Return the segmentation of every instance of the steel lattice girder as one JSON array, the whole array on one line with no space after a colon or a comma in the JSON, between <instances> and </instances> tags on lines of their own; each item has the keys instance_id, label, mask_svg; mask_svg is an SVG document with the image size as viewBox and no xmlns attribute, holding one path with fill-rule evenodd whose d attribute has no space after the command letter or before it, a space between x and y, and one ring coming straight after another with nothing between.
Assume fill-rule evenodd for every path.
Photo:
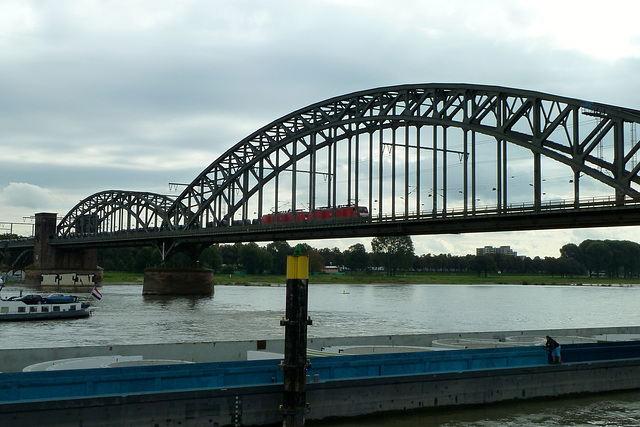
<instances>
[{"instance_id":1,"label":"steel lattice girder","mask_svg":"<svg viewBox=\"0 0 640 427\"><path fill-rule=\"evenodd\" d=\"M227 205L227 218L239 209L244 201L261 189L259 185L247 186L250 176L254 182L263 183L275 178L281 172L295 167L296 162L322 147L354 135L402 126L431 126L454 127L490 136L528 149L533 153L550 158L570 166L576 174L586 174L616 190L617 198L640 199L640 193L631 187L632 183L640 184L637 174L640 165L631 165L631 160L640 147L638 143L625 152L622 124L640 122L640 111L530 91L491 86L459 84L424 84L387 87L363 91L329 99L294 112L263 127L238 143L210 165L181 193L169 214L174 227L181 223L188 225L202 217L207 212L216 219L215 203ZM612 131L615 139L614 160L610 162L593 155L594 151ZM578 119L581 111L600 120L599 124L587 135L578 134ZM262 161L271 172L261 177L258 166ZM322 141L312 145L305 139L313 134ZM275 153L285 159L280 163L274 163L271 156ZM241 196L236 202L233 191L238 191ZM295 149L299 143L303 150ZM351 125L357 125L355 132Z\"/></svg>"},{"instance_id":2,"label":"steel lattice girder","mask_svg":"<svg viewBox=\"0 0 640 427\"><path fill-rule=\"evenodd\" d=\"M165 226L169 224L167 213L174 204L174 200L167 196L153 193L112 190L108 190L91 195L80 202L61 220L58 226L58 236L63 237L82 232L115 231L121 229L141 228L147 230L160 224ZM110 221L117 221L119 224L112 224L112 229L103 228Z\"/></svg>"}]
</instances>

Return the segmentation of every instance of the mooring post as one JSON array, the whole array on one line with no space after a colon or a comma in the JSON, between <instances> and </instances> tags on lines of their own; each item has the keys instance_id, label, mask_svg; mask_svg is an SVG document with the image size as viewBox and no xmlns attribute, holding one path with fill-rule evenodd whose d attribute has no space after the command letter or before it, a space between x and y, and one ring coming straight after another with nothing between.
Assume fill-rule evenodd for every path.
<instances>
[{"instance_id":1,"label":"mooring post","mask_svg":"<svg viewBox=\"0 0 640 427\"><path fill-rule=\"evenodd\" d=\"M309 263L308 256L302 256L300 247L296 246L293 256L288 256L287 263L286 315L281 322L281 326L285 326L285 359L281 366L284 372L283 417L283 427L301 427L305 425L305 412L307 407L306 398L306 370L310 365L307 359L307 326L312 324L308 314L308 271Z\"/></svg>"}]
</instances>

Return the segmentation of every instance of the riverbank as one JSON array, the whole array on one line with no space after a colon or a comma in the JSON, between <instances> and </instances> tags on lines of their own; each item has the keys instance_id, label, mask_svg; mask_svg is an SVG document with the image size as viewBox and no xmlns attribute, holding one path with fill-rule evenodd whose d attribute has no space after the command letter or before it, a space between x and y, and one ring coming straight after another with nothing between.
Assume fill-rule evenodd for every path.
<instances>
[{"instance_id":1,"label":"riverbank","mask_svg":"<svg viewBox=\"0 0 640 427\"><path fill-rule=\"evenodd\" d=\"M640 285L640 278L613 278L580 276L566 277L546 275L538 275L496 274L485 277L472 273L446 273L436 272L416 273L412 272L399 274L395 276L388 276L384 273L378 272L352 272L343 274L311 274L309 278L309 284L453 284L507 284L530 285L590 285L607 286ZM215 285L264 285L285 284L287 278L283 275L215 274ZM104 284L143 284L143 273L110 272L104 271Z\"/></svg>"}]
</instances>

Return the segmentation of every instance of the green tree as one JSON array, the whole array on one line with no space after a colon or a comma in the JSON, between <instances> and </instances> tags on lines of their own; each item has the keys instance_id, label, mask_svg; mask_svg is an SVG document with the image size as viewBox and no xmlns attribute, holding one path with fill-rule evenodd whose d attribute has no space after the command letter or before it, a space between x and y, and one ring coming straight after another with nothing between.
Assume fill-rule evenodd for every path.
<instances>
[{"instance_id":1,"label":"green tree","mask_svg":"<svg viewBox=\"0 0 640 427\"><path fill-rule=\"evenodd\" d=\"M380 260L386 271L388 276L395 276L397 271L411 268L414 260L414 246L410 236L392 236L390 237L384 236L382 237L374 237L371 243L373 252Z\"/></svg>"},{"instance_id":2,"label":"green tree","mask_svg":"<svg viewBox=\"0 0 640 427\"><path fill-rule=\"evenodd\" d=\"M487 278L491 272L492 273L498 271L498 266L493 256L487 255L479 255L481 256L476 256L472 259L469 260L469 266L471 270L477 272L479 276L483 275Z\"/></svg>"},{"instance_id":3,"label":"green tree","mask_svg":"<svg viewBox=\"0 0 640 427\"><path fill-rule=\"evenodd\" d=\"M286 274L287 256L292 254L293 250L291 246L285 241L278 241L270 243L266 246L267 251L271 253L273 261L271 270L273 274Z\"/></svg>"},{"instance_id":4,"label":"green tree","mask_svg":"<svg viewBox=\"0 0 640 427\"><path fill-rule=\"evenodd\" d=\"M332 249L324 248L317 250L319 254L324 258L325 265L329 265L340 266L345 265L345 255L341 252L339 248L335 247Z\"/></svg>"},{"instance_id":5,"label":"green tree","mask_svg":"<svg viewBox=\"0 0 640 427\"><path fill-rule=\"evenodd\" d=\"M444 272L449 271L450 267L450 256L447 254L440 254L435 257L435 262L436 270L439 271Z\"/></svg>"},{"instance_id":6,"label":"green tree","mask_svg":"<svg viewBox=\"0 0 640 427\"><path fill-rule=\"evenodd\" d=\"M221 245L220 249L222 257L222 261L224 265L229 265L235 267L233 268L237 267L241 264L240 259L240 250L243 244L239 243L236 243L232 245Z\"/></svg>"},{"instance_id":7,"label":"green tree","mask_svg":"<svg viewBox=\"0 0 640 427\"><path fill-rule=\"evenodd\" d=\"M625 241L624 244L625 245L622 260L624 267L624 271L625 277L633 277L637 275L640 270L640 246L638 243L634 242Z\"/></svg>"},{"instance_id":8,"label":"green tree","mask_svg":"<svg viewBox=\"0 0 640 427\"><path fill-rule=\"evenodd\" d=\"M574 258L565 258L561 257L557 259L559 273L564 276L568 276L572 277L575 275L579 275L584 274L584 266Z\"/></svg>"},{"instance_id":9,"label":"green tree","mask_svg":"<svg viewBox=\"0 0 640 427\"><path fill-rule=\"evenodd\" d=\"M136 251L133 257L134 260L133 271L138 272L143 272L145 268L153 267L158 265L161 261L161 253L157 249L149 247L143 247L145 248L140 248Z\"/></svg>"},{"instance_id":10,"label":"green tree","mask_svg":"<svg viewBox=\"0 0 640 427\"><path fill-rule=\"evenodd\" d=\"M530 267L530 273L537 274L545 273L544 272L544 261L539 256L535 256L532 260Z\"/></svg>"},{"instance_id":11,"label":"green tree","mask_svg":"<svg viewBox=\"0 0 640 427\"><path fill-rule=\"evenodd\" d=\"M618 277L618 276L629 277L633 276L633 272L638 270L638 266L640 261L640 246L638 243L627 241L615 241L607 240L603 242L612 250L612 256L608 270L610 275Z\"/></svg>"},{"instance_id":12,"label":"green tree","mask_svg":"<svg viewBox=\"0 0 640 427\"><path fill-rule=\"evenodd\" d=\"M245 245L242 245L239 252L240 262L248 274L261 274L271 269L273 262L273 256L265 249L258 246L254 241Z\"/></svg>"},{"instance_id":13,"label":"green tree","mask_svg":"<svg viewBox=\"0 0 640 427\"><path fill-rule=\"evenodd\" d=\"M191 257L188 253L184 252L177 251L172 253L166 260L166 265L173 267L184 268L189 268L193 266L193 262Z\"/></svg>"},{"instance_id":14,"label":"green tree","mask_svg":"<svg viewBox=\"0 0 640 427\"><path fill-rule=\"evenodd\" d=\"M561 256L563 258L572 258L577 260L581 260L582 254L580 249L577 245L573 243L569 243L562 246L560 250Z\"/></svg>"},{"instance_id":15,"label":"green tree","mask_svg":"<svg viewBox=\"0 0 640 427\"><path fill-rule=\"evenodd\" d=\"M428 254L424 254L417 257L414 263L414 269L418 271L430 271L432 267L432 257L430 253Z\"/></svg>"},{"instance_id":16,"label":"green tree","mask_svg":"<svg viewBox=\"0 0 640 427\"><path fill-rule=\"evenodd\" d=\"M345 259L344 264L348 269L357 271L366 269L369 265L369 255L366 250L366 248L362 243L358 243L349 247L344 253L344 257Z\"/></svg>"},{"instance_id":17,"label":"green tree","mask_svg":"<svg viewBox=\"0 0 640 427\"><path fill-rule=\"evenodd\" d=\"M219 245L215 244L210 246L203 250L199 258L199 260L202 266L216 271L220 270L222 263L222 256Z\"/></svg>"},{"instance_id":18,"label":"green tree","mask_svg":"<svg viewBox=\"0 0 640 427\"><path fill-rule=\"evenodd\" d=\"M242 245L239 249L239 260L240 264L248 274L256 274L261 272L257 262L259 256L260 248L254 241L245 245Z\"/></svg>"},{"instance_id":19,"label":"green tree","mask_svg":"<svg viewBox=\"0 0 640 427\"><path fill-rule=\"evenodd\" d=\"M543 261L544 269L545 273L554 276L563 274L561 270L561 265L559 262L559 258L549 257L545 257Z\"/></svg>"},{"instance_id":20,"label":"green tree","mask_svg":"<svg viewBox=\"0 0 640 427\"><path fill-rule=\"evenodd\" d=\"M601 241L593 241L586 247L584 252L585 258L585 264L591 275L597 275L609 266L613 257L613 253L607 244Z\"/></svg>"},{"instance_id":21,"label":"green tree","mask_svg":"<svg viewBox=\"0 0 640 427\"><path fill-rule=\"evenodd\" d=\"M322 254L318 251L313 248L305 252L309 259L309 272L321 272L323 268L327 264Z\"/></svg>"}]
</instances>

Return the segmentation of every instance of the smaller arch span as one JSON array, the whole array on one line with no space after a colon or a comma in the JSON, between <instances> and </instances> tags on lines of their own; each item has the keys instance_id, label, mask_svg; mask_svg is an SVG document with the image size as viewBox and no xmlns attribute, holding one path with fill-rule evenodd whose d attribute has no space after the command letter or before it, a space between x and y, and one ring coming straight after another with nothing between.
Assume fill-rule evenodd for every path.
<instances>
[{"instance_id":1,"label":"smaller arch span","mask_svg":"<svg viewBox=\"0 0 640 427\"><path fill-rule=\"evenodd\" d=\"M174 198L164 195L148 192L142 192L118 190L106 190L89 196L81 201L65 215L58 225L57 234L58 238L86 235L108 234L131 230L138 230L148 232L172 227L167 213L175 203ZM183 216L190 217L185 208L180 211Z\"/></svg>"}]
</instances>

